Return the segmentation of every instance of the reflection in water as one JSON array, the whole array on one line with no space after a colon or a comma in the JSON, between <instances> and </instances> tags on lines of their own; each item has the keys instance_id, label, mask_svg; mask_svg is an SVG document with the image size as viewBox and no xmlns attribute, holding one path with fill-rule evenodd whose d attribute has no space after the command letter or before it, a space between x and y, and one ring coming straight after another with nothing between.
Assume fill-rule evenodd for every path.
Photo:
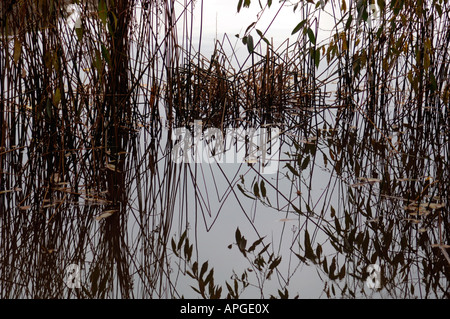
<instances>
[{"instance_id":1,"label":"reflection in water","mask_svg":"<svg viewBox=\"0 0 450 319\"><path fill-rule=\"evenodd\" d=\"M260 201L266 207L274 207L274 214L268 222L278 219L285 225L297 225L291 230L266 232L257 226L259 216L252 216L251 210L243 209L248 215L242 222L255 225L253 230L241 225L247 232L236 238L268 236L252 249L252 239L242 245L242 239L236 239L238 255L233 258L249 261L249 265L236 270L233 262L225 262L230 284L237 278L241 289L260 276L253 284L262 284L265 278L276 280L270 270L281 271L280 297L286 293L303 295L294 280L301 280L303 267L316 267L323 281L324 297L359 297L374 294L367 286L367 267L372 264L381 266L381 295L387 297L442 297L448 294L448 255L444 254L448 240L448 219L444 202L447 186L441 182L447 168L433 158L419 158L410 151L418 146L396 143L400 153L392 153L392 146L385 140L373 141L373 134L361 134L353 128L317 129L311 126L308 130L313 138L298 144L300 138L284 137L285 148L290 150L288 159L277 177L261 175L244 163L239 170L228 169L227 165L177 164L170 160L170 146L162 148L164 143L171 144L164 131L154 132L142 129L130 139L123 155L122 164L91 171L77 180L72 171L64 176L54 172L46 174L38 169L42 159L49 160L50 154L11 151L7 156L12 163L19 163L20 156L27 157L26 164L11 165L10 176L15 186L2 193L2 297L80 297L85 298L124 297L142 297L165 298L198 295L193 291L183 290L183 286L200 280L194 272L196 261L201 266L208 258L210 267L204 274L205 280L213 265L224 262L220 256L215 260L202 252L203 242L223 248L223 254L232 254L228 249L215 243L215 232L228 223L224 206L232 204L232 211L240 209L231 197L237 197L240 205L248 208L251 202ZM81 289L68 289L66 267L72 264L80 265ZM222 173L229 185L218 203L212 197L211 176L217 180ZM273 264L279 257L293 273L284 273ZM215 279L215 290L205 292L205 297L218 296L217 285L224 285ZM290 241L286 248L272 247L278 241ZM96 151L83 160L94 165ZM110 196L115 186L123 195ZM77 150L75 155L81 158L83 151ZM203 169L213 169L210 177ZM240 296L233 288L231 296ZM278 212L288 212L280 219ZM196 253L206 259L196 260ZM209 233L198 229L207 226Z\"/></svg>"},{"instance_id":2,"label":"reflection in water","mask_svg":"<svg viewBox=\"0 0 450 319\"><path fill-rule=\"evenodd\" d=\"M343 279L338 294L353 296L358 294L367 275L367 267L372 264L379 265L381 269L381 284L383 295L399 298L416 296L421 297L437 297L448 296L448 271L449 263L445 248L438 246L448 242L448 218L445 210L448 186L446 182L448 171L441 161L442 153L432 151L430 144L424 144L420 146L413 142L400 143L404 139L414 141L400 128L392 133L400 136L399 140L388 139L373 131L368 122L359 132L345 125L336 131L321 134L327 141L328 146L322 154L323 158L328 158L328 165L332 166L331 172L337 176L338 184L333 185L331 177L329 187L324 194L327 198L331 196L330 192L337 191L339 200L335 203L324 200L323 206L314 208L312 216L321 222L317 227L327 235L327 243L332 245L337 254L321 257L310 252L310 260L320 266L330 279ZM332 291L329 286L325 291L329 295ZM416 154L429 154L425 158Z\"/></svg>"},{"instance_id":3,"label":"reflection in water","mask_svg":"<svg viewBox=\"0 0 450 319\"><path fill-rule=\"evenodd\" d=\"M448 111L439 101L423 109L390 108L402 92L384 92L383 108L369 99L356 102L341 92L354 89L344 76L338 84L340 95L332 101L333 89L311 75L316 64L298 51L299 43L278 55L269 50L248 68L234 71L219 45L210 61L197 55L191 64L179 62L190 55L177 49L177 36L168 31L173 23L169 16L162 27L157 17L164 3L141 12L141 35L163 28L165 35L142 44L129 34L131 14L123 13L128 1L118 1L117 7L108 7L120 22L112 25L102 18L83 21L83 30L70 30L54 16L55 27L16 35L16 41L1 40L2 115L0 215L0 297L5 298L166 298L194 297L215 298L261 297L392 298L448 298L450 272L448 198L449 194L448 139ZM279 171L271 175L259 174L261 162L227 164L174 163L172 154L174 142L170 138L177 127L193 130L195 120L202 120L205 129L277 127L282 132ZM66 35L65 44L61 43L60 32ZM133 52L133 60L122 52ZM380 112L365 112L376 107Z\"/></svg>"}]
</instances>

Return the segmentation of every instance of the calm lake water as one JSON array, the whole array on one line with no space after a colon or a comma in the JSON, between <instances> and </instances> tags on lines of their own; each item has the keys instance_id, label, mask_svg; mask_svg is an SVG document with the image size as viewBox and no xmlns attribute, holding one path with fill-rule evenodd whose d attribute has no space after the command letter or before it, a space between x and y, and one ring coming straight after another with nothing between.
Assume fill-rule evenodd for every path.
<instances>
[{"instance_id":1,"label":"calm lake water","mask_svg":"<svg viewBox=\"0 0 450 319\"><path fill-rule=\"evenodd\" d=\"M56 128L41 136L34 128L40 124L30 121L33 107L19 112L11 98L4 100L2 127L5 136L0 153L1 164L0 215L0 298L200 298L225 297L254 298L449 298L450 259L448 255L450 241L449 210L449 133L448 108L437 103L422 110L392 104L370 114L358 106L337 105L333 102L337 89L335 82L304 94L301 83L286 83L302 91L285 107L264 112L242 106L235 118L219 121L208 113L169 121L164 100L157 105L161 115L148 105L151 95L145 78L140 82L146 91L133 101L137 114L125 129L112 126L120 135L119 143L109 149L111 136L101 136L102 145L95 144L97 123L90 113L80 107L77 119L80 123L64 130L64 114ZM228 159L227 163L176 162L185 134L192 134L194 147L224 144L226 155L236 153L251 157ZM271 133L270 138L234 139L225 133L227 128L243 132ZM226 81L238 83L245 77L230 77ZM261 167L269 158L271 167ZM90 70L82 71L88 81ZM5 97L9 85L3 84ZM167 90L181 89L175 85Z\"/></svg>"},{"instance_id":2,"label":"calm lake water","mask_svg":"<svg viewBox=\"0 0 450 319\"><path fill-rule=\"evenodd\" d=\"M347 126L341 127L317 117L320 112L311 116L302 126L294 125L281 136L279 170L274 174L260 175L257 163L226 164L174 163L166 146L169 140L167 130L162 128L160 136L154 137L144 128L139 129L126 151L122 185L117 185L125 195L114 209L109 209L106 191L89 191L87 180L78 182L54 180L53 184L32 188L33 183L40 183L31 173L24 174L13 189L2 191L2 297L151 297L155 298L200 297L191 287L197 283L187 273L195 260L200 266L208 260L207 274L214 267L214 284L219 285L249 283L241 296L252 298L277 296L287 288L290 297L312 298L327 297L387 298L444 297L448 294L448 262L438 245L446 240L448 223L446 203L436 177L448 168L433 157L418 158L414 143L407 143L402 155L392 153L392 146L383 138L376 140L367 131ZM80 288L69 289L67 268L71 263L79 267ZM187 262L184 253L186 241L173 251L172 239L177 246L185 229L193 252L191 263ZM260 245L244 255L237 245L237 229L247 241L246 250L260 238L264 238ZM269 277L270 258L281 257L281 261ZM379 277L369 277L368 265L379 265ZM13 164L20 157L21 150L7 153ZM41 197L41 202L27 205L27 196ZM380 279L379 290L368 284L369 278ZM267 261L260 266L254 261L262 256ZM446 153L438 154L437 159L446 161ZM54 197L47 199L45 194L54 189ZM410 132L392 132L397 136L416 133ZM259 252L267 245L267 250L260 256Z\"/></svg>"}]
</instances>

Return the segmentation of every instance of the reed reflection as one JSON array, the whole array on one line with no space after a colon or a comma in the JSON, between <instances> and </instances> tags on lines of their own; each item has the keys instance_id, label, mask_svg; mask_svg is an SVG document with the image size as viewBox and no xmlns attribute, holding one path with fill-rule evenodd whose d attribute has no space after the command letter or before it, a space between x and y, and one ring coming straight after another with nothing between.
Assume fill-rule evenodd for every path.
<instances>
[{"instance_id":1,"label":"reed reflection","mask_svg":"<svg viewBox=\"0 0 450 319\"><path fill-rule=\"evenodd\" d=\"M40 10L51 12L44 20L27 9L8 11L10 27L2 24L0 43L1 128L0 155L0 297L7 298L170 298L311 297L303 283L309 280L308 270L318 274L319 297L334 298L449 298L449 155L448 76L446 46L433 45L424 37L405 37L409 27L378 32L363 30L364 22L353 28L351 19L342 33L331 36L328 46L318 47L312 25L306 26L298 40L275 49L265 37L255 46L248 35L243 39L249 52L247 63L237 64L225 53L230 41L226 35L216 46L210 59L182 45L182 40L193 37L188 28L176 29L175 24L188 25L194 22L186 9L193 9L191 2L183 4L180 16L177 5L167 1L145 2L145 11L133 0L99 1L95 11L83 1L80 5L80 21L73 26L66 23L66 13L52 1L39 1ZM276 128L280 130L280 168L274 175L261 175L260 162L218 163L174 162L175 130L180 127L194 134L196 121L201 121L203 133L214 128L225 134L227 128L242 130ZM442 44L448 39L447 16L440 14L438 33L422 26L428 36ZM415 17L426 12L411 10L409 2L405 7L386 10L384 18L402 22L407 13ZM303 22L311 15L312 5L304 3ZM388 59L379 58L386 46L395 49ZM431 21L428 15L412 21ZM448 12L448 5L432 10ZM426 60L427 69L417 71Z\"/></svg>"}]
</instances>

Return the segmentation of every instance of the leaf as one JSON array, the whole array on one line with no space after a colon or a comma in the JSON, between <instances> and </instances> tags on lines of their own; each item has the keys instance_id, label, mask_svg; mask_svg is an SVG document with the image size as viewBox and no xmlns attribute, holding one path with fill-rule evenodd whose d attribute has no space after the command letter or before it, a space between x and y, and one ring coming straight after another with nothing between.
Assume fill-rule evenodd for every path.
<instances>
[{"instance_id":1,"label":"leaf","mask_svg":"<svg viewBox=\"0 0 450 319\"><path fill-rule=\"evenodd\" d=\"M13 54L14 62L17 66L17 64L20 58L22 50L22 46L20 41L16 38L14 40L14 52Z\"/></svg>"},{"instance_id":2,"label":"leaf","mask_svg":"<svg viewBox=\"0 0 450 319\"><path fill-rule=\"evenodd\" d=\"M191 278L195 279L195 276L188 270L186 270L186 274L190 276ZM192 285L191 287L193 288Z\"/></svg>"},{"instance_id":3,"label":"leaf","mask_svg":"<svg viewBox=\"0 0 450 319\"><path fill-rule=\"evenodd\" d=\"M237 12L240 12L243 2L243 0L239 0L237 8Z\"/></svg>"},{"instance_id":4,"label":"leaf","mask_svg":"<svg viewBox=\"0 0 450 319\"><path fill-rule=\"evenodd\" d=\"M364 239L362 245L363 253L365 254L367 253L370 240L370 237L367 231L366 231Z\"/></svg>"},{"instance_id":5,"label":"leaf","mask_svg":"<svg viewBox=\"0 0 450 319\"><path fill-rule=\"evenodd\" d=\"M95 50L95 68L96 68L99 75L100 76L103 72L103 66L101 57L101 53L96 48Z\"/></svg>"},{"instance_id":6,"label":"leaf","mask_svg":"<svg viewBox=\"0 0 450 319\"><path fill-rule=\"evenodd\" d=\"M258 184L256 181L254 184L253 190L254 194L256 197L260 197L259 189Z\"/></svg>"},{"instance_id":7,"label":"leaf","mask_svg":"<svg viewBox=\"0 0 450 319\"><path fill-rule=\"evenodd\" d=\"M250 34L247 38L247 48L249 52L249 53L253 53L254 49L253 37Z\"/></svg>"},{"instance_id":8,"label":"leaf","mask_svg":"<svg viewBox=\"0 0 450 319\"><path fill-rule=\"evenodd\" d=\"M52 104L50 100L51 99L47 99L46 107L46 111L49 118L53 117L52 116Z\"/></svg>"},{"instance_id":9,"label":"leaf","mask_svg":"<svg viewBox=\"0 0 450 319\"><path fill-rule=\"evenodd\" d=\"M334 274L334 272L336 269L336 257L333 257L332 262L330 266L328 276L329 274L330 279L332 279L332 280L336 278Z\"/></svg>"},{"instance_id":10,"label":"leaf","mask_svg":"<svg viewBox=\"0 0 450 319\"><path fill-rule=\"evenodd\" d=\"M241 243L242 238L239 228L237 228L235 234L235 239L237 244L239 245L240 241Z\"/></svg>"},{"instance_id":11,"label":"leaf","mask_svg":"<svg viewBox=\"0 0 450 319\"><path fill-rule=\"evenodd\" d=\"M226 285L230 295L233 297L234 296L234 292L233 289L227 281L226 284Z\"/></svg>"},{"instance_id":12,"label":"leaf","mask_svg":"<svg viewBox=\"0 0 450 319\"><path fill-rule=\"evenodd\" d=\"M115 12L111 12L111 16L113 17L114 23L114 28L113 30L111 24L108 25L110 29L112 29L112 31L117 30L118 22L118 20L115 14L113 13ZM109 31L111 32L111 30Z\"/></svg>"},{"instance_id":13,"label":"leaf","mask_svg":"<svg viewBox=\"0 0 450 319\"><path fill-rule=\"evenodd\" d=\"M172 250L175 254L176 255L178 256L177 251L176 243L175 242L173 238L172 237L171 242Z\"/></svg>"},{"instance_id":14,"label":"leaf","mask_svg":"<svg viewBox=\"0 0 450 319\"><path fill-rule=\"evenodd\" d=\"M331 216L332 218L335 217L336 212L333 206L331 206Z\"/></svg>"},{"instance_id":15,"label":"leaf","mask_svg":"<svg viewBox=\"0 0 450 319\"><path fill-rule=\"evenodd\" d=\"M212 281L213 280L214 270L215 269L211 269L208 275L205 280L205 284L206 284Z\"/></svg>"},{"instance_id":16,"label":"leaf","mask_svg":"<svg viewBox=\"0 0 450 319\"><path fill-rule=\"evenodd\" d=\"M246 255L246 249L247 239L246 241L245 237L240 237L240 239L238 243L238 247L241 252L245 257Z\"/></svg>"},{"instance_id":17,"label":"leaf","mask_svg":"<svg viewBox=\"0 0 450 319\"><path fill-rule=\"evenodd\" d=\"M328 274L328 269L327 260L325 256L322 263L322 265L324 272Z\"/></svg>"},{"instance_id":18,"label":"leaf","mask_svg":"<svg viewBox=\"0 0 450 319\"><path fill-rule=\"evenodd\" d=\"M319 49L315 49L314 60L316 68L318 68L320 63L320 51Z\"/></svg>"},{"instance_id":19,"label":"leaf","mask_svg":"<svg viewBox=\"0 0 450 319\"><path fill-rule=\"evenodd\" d=\"M352 14L350 14L348 19L347 20L345 27L345 30L349 30L351 26L353 19L353 18Z\"/></svg>"},{"instance_id":20,"label":"leaf","mask_svg":"<svg viewBox=\"0 0 450 319\"><path fill-rule=\"evenodd\" d=\"M335 227L335 229L338 234L341 233L341 229L342 230L338 219L336 216L334 219L336 229Z\"/></svg>"},{"instance_id":21,"label":"leaf","mask_svg":"<svg viewBox=\"0 0 450 319\"><path fill-rule=\"evenodd\" d=\"M297 208L296 206L291 203L291 205L296 213L297 213L301 215L302 213L301 209Z\"/></svg>"},{"instance_id":22,"label":"leaf","mask_svg":"<svg viewBox=\"0 0 450 319\"><path fill-rule=\"evenodd\" d=\"M345 266L344 264L341 268L341 270L339 272L338 276L341 281L345 276Z\"/></svg>"},{"instance_id":23,"label":"leaf","mask_svg":"<svg viewBox=\"0 0 450 319\"><path fill-rule=\"evenodd\" d=\"M301 21L293 30L291 34L292 35L298 32L299 30L303 28L307 21L307 19L305 19Z\"/></svg>"},{"instance_id":24,"label":"leaf","mask_svg":"<svg viewBox=\"0 0 450 319\"><path fill-rule=\"evenodd\" d=\"M438 88L436 79L434 73L430 71L429 74L430 79L429 82L430 80L430 85L429 85L431 92L435 92L437 89Z\"/></svg>"},{"instance_id":25,"label":"leaf","mask_svg":"<svg viewBox=\"0 0 450 319\"><path fill-rule=\"evenodd\" d=\"M101 50L103 58L104 58L108 65L112 64L111 63L110 55L108 50L104 44L101 44Z\"/></svg>"},{"instance_id":26,"label":"leaf","mask_svg":"<svg viewBox=\"0 0 450 319\"><path fill-rule=\"evenodd\" d=\"M100 19L105 26L107 25L107 14L108 12L107 7L105 1L106 0L99 0L98 7L98 14Z\"/></svg>"},{"instance_id":27,"label":"leaf","mask_svg":"<svg viewBox=\"0 0 450 319\"><path fill-rule=\"evenodd\" d=\"M198 273L198 262L194 262L192 268L193 273L196 277Z\"/></svg>"},{"instance_id":28,"label":"leaf","mask_svg":"<svg viewBox=\"0 0 450 319\"><path fill-rule=\"evenodd\" d=\"M309 39L314 46L316 43L316 39L313 31L310 27L309 29L308 27L307 32Z\"/></svg>"},{"instance_id":29,"label":"leaf","mask_svg":"<svg viewBox=\"0 0 450 319\"><path fill-rule=\"evenodd\" d=\"M304 244L305 246L305 257L309 259L314 262L315 262L315 255L313 250L311 244L310 236L307 230L305 230Z\"/></svg>"},{"instance_id":30,"label":"leaf","mask_svg":"<svg viewBox=\"0 0 450 319\"><path fill-rule=\"evenodd\" d=\"M208 261L207 261L205 262L204 262L202 266L200 272L200 276L198 277L202 278L204 274L207 270L208 268Z\"/></svg>"},{"instance_id":31,"label":"leaf","mask_svg":"<svg viewBox=\"0 0 450 319\"><path fill-rule=\"evenodd\" d=\"M177 250L180 250L183 243L185 239L187 234L187 230L185 230L181 236L178 243L177 248Z\"/></svg>"},{"instance_id":32,"label":"leaf","mask_svg":"<svg viewBox=\"0 0 450 319\"><path fill-rule=\"evenodd\" d=\"M83 27L81 26L77 27L75 27L75 31L77 36L78 41L81 42L83 37L84 31Z\"/></svg>"},{"instance_id":33,"label":"leaf","mask_svg":"<svg viewBox=\"0 0 450 319\"><path fill-rule=\"evenodd\" d=\"M316 251L316 255L319 260L320 260L320 256L322 253L323 252L322 247L320 244L317 244Z\"/></svg>"},{"instance_id":34,"label":"leaf","mask_svg":"<svg viewBox=\"0 0 450 319\"><path fill-rule=\"evenodd\" d=\"M237 184L238 189L245 195L243 196L245 196L251 199L255 200L255 198L247 194L243 188L240 184Z\"/></svg>"},{"instance_id":35,"label":"leaf","mask_svg":"<svg viewBox=\"0 0 450 319\"><path fill-rule=\"evenodd\" d=\"M57 88L53 97L53 103L55 106L59 106L58 105L61 99L61 92L60 88Z\"/></svg>"},{"instance_id":36,"label":"leaf","mask_svg":"<svg viewBox=\"0 0 450 319\"><path fill-rule=\"evenodd\" d=\"M425 51L424 56L423 66L425 70L426 72L429 68L431 64L430 56L427 51L426 53Z\"/></svg>"},{"instance_id":37,"label":"leaf","mask_svg":"<svg viewBox=\"0 0 450 319\"><path fill-rule=\"evenodd\" d=\"M264 237L261 237L261 238L257 240L249 247L248 252L251 252L252 251L263 241Z\"/></svg>"},{"instance_id":38,"label":"leaf","mask_svg":"<svg viewBox=\"0 0 450 319\"><path fill-rule=\"evenodd\" d=\"M194 291L201 295L202 295L202 292L198 289L193 286L190 286Z\"/></svg>"},{"instance_id":39,"label":"leaf","mask_svg":"<svg viewBox=\"0 0 450 319\"><path fill-rule=\"evenodd\" d=\"M281 257L277 257L269 266L269 269L272 270L276 268L281 262Z\"/></svg>"},{"instance_id":40,"label":"leaf","mask_svg":"<svg viewBox=\"0 0 450 319\"><path fill-rule=\"evenodd\" d=\"M266 197L267 194L266 191L264 180L261 180L260 185L260 186L262 197Z\"/></svg>"},{"instance_id":41,"label":"leaf","mask_svg":"<svg viewBox=\"0 0 450 319\"><path fill-rule=\"evenodd\" d=\"M190 258L191 259L193 249L193 245L191 245L189 244L189 240L187 237L186 242L186 243L184 247L184 252L185 256L189 262Z\"/></svg>"},{"instance_id":42,"label":"leaf","mask_svg":"<svg viewBox=\"0 0 450 319\"><path fill-rule=\"evenodd\" d=\"M347 51L348 49L348 45L347 36L345 32L343 32L340 34L340 38L342 42L342 49L343 51Z\"/></svg>"},{"instance_id":43,"label":"leaf","mask_svg":"<svg viewBox=\"0 0 450 319\"><path fill-rule=\"evenodd\" d=\"M260 256L265 252L266 252L270 245L270 243L265 246L263 248L258 254Z\"/></svg>"},{"instance_id":44,"label":"leaf","mask_svg":"<svg viewBox=\"0 0 450 319\"><path fill-rule=\"evenodd\" d=\"M305 170L306 169L308 165L310 160L310 156L308 155L303 161L301 168L303 170Z\"/></svg>"},{"instance_id":45,"label":"leaf","mask_svg":"<svg viewBox=\"0 0 450 319\"><path fill-rule=\"evenodd\" d=\"M257 22L254 22L250 24L247 28L244 33L246 34L256 23Z\"/></svg>"},{"instance_id":46,"label":"leaf","mask_svg":"<svg viewBox=\"0 0 450 319\"><path fill-rule=\"evenodd\" d=\"M264 36L264 35L260 30L256 29L256 31L263 41L265 41L265 42L269 47L271 44Z\"/></svg>"},{"instance_id":47,"label":"leaf","mask_svg":"<svg viewBox=\"0 0 450 319\"><path fill-rule=\"evenodd\" d=\"M296 176L300 176L298 172L294 169L290 163L286 163L286 167Z\"/></svg>"}]
</instances>

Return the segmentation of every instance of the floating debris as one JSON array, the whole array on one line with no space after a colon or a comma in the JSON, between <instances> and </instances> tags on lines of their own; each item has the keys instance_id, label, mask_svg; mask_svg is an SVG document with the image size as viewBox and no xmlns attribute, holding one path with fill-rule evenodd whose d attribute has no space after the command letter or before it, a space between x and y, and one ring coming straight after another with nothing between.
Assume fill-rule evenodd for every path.
<instances>
[{"instance_id":1,"label":"floating debris","mask_svg":"<svg viewBox=\"0 0 450 319\"><path fill-rule=\"evenodd\" d=\"M358 177L357 179L361 181L362 182L368 183L372 183L381 182L381 180L377 178L372 178Z\"/></svg>"},{"instance_id":2,"label":"floating debris","mask_svg":"<svg viewBox=\"0 0 450 319\"><path fill-rule=\"evenodd\" d=\"M402 220L411 222L415 224L421 223L420 222L420 220L415 219L411 218L405 218Z\"/></svg>"},{"instance_id":3,"label":"floating debris","mask_svg":"<svg viewBox=\"0 0 450 319\"><path fill-rule=\"evenodd\" d=\"M277 221L281 222L296 221L297 221L297 219L289 218L284 218Z\"/></svg>"},{"instance_id":4,"label":"floating debris","mask_svg":"<svg viewBox=\"0 0 450 319\"><path fill-rule=\"evenodd\" d=\"M406 206L403 208L408 211L413 211L409 214L412 215L418 215L416 214L422 215L426 214L425 215L429 214L431 210L437 210L442 208L446 206L442 203L419 203L421 204L415 203L413 203Z\"/></svg>"},{"instance_id":5,"label":"floating debris","mask_svg":"<svg viewBox=\"0 0 450 319\"><path fill-rule=\"evenodd\" d=\"M358 177L357 179L361 182L350 185L352 187L365 186L363 185L378 183L376 182L381 182L381 180L376 178L372 178Z\"/></svg>"},{"instance_id":6,"label":"floating debris","mask_svg":"<svg viewBox=\"0 0 450 319\"><path fill-rule=\"evenodd\" d=\"M427 205L426 203L424 207L427 207L431 209L437 210L446 206L442 203L428 203Z\"/></svg>"},{"instance_id":7,"label":"floating debris","mask_svg":"<svg viewBox=\"0 0 450 319\"><path fill-rule=\"evenodd\" d=\"M106 164L106 168L112 171L120 172L114 164L108 163Z\"/></svg>"},{"instance_id":8,"label":"floating debris","mask_svg":"<svg viewBox=\"0 0 450 319\"><path fill-rule=\"evenodd\" d=\"M47 204L42 206L42 208L49 208L54 207L59 203L54 202L53 203Z\"/></svg>"},{"instance_id":9,"label":"floating debris","mask_svg":"<svg viewBox=\"0 0 450 319\"><path fill-rule=\"evenodd\" d=\"M107 218L114 214L114 213L118 211L119 210L106 210L108 211L104 211L101 215L95 217L96 220L99 221L103 219Z\"/></svg>"},{"instance_id":10,"label":"floating debris","mask_svg":"<svg viewBox=\"0 0 450 319\"><path fill-rule=\"evenodd\" d=\"M258 162L258 159L255 157L252 157L248 158L244 161L249 164L253 164Z\"/></svg>"},{"instance_id":11,"label":"floating debris","mask_svg":"<svg viewBox=\"0 0 450 319\"><path fill-rule=\"evenodd\" d=\"M56 184L60 183L62 180L62 179L59 173L53 173L51 177L51 181Z\"/></svg>"}]
</instances>

